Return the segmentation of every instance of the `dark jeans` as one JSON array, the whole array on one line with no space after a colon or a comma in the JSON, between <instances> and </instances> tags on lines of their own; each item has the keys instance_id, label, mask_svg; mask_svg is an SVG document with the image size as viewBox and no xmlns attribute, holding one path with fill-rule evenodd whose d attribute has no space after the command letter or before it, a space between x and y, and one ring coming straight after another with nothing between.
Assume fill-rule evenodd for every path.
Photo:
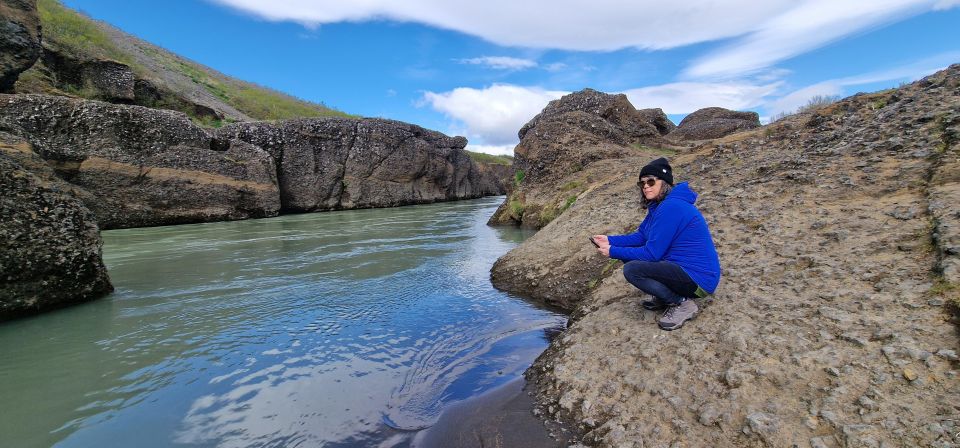
<instances>
[{"instance_id":1,"label":"dark jeans","mask_svg":"<svg viewBox=\"0 0 960 448\"><path fill-rule=\"evenodd\" d=\"M623 272L626 280L642 291L655 297L669 305L675 305L680 303L686 298L695 298L698 285L677 265L668 261L650 262L634 260L628 262L624 265Z\"/></svg>"}]
</instances>

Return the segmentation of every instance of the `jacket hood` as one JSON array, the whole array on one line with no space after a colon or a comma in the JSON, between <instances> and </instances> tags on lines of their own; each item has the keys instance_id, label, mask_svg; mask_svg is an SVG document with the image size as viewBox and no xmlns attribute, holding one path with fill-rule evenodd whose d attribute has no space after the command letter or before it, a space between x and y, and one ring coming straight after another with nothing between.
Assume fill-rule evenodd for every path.
<instances>
[{"instance_id":1,"label":"jacket hood","mask_svg":"<svg viewBox=\"0 0 960 448\"><path fill-rule=\"evenodd\" d=\"M676 199L684 201L689 203L694 204L698 196L689 186L687 182L681 182L673 187L673 188L664 200Z\"/></svg>"}]
</instances>

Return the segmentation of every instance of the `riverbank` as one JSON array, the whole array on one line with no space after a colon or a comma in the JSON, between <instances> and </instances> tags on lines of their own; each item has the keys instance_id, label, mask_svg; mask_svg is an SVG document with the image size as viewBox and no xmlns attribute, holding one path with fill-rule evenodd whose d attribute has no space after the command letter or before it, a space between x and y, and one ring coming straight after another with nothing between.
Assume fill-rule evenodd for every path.
<instances>
[{"instance_id":1,"label":"riverbank","mask_svg":"<svg viewBox=\"0 0 960 448\"><path fill-rule=\"evenodd\" d=\"M550 421L544 422L534 414L534 404L533 391L527 387L525 379L521 377L482 395L454 405L444 411L440 418L432 427L417 434L412 443L414 448L508 448L513 447L536 448L558 448L567 446L569 432L558 424Z\"/></svg>"},{"instance_id":2,"label":"riverbank","mask_svg":"<svg viewBox=\"0 0 960 448\"><path fill-rule=\"evenodd\" d=\"M959 253L960 156L960 64L900 88L855 96L753 129L670 149L606 140L603 133L592 136L606 152L583 158L589 148L561 144L593 129L572 118L594 113L595 129L616 129L622 118L616 110L600 116L596 107L568 112L584 103L562 99L546 141L537 123L518 146L516 162L542 171L528 176L500 210L517 211L527 223L527 210L558 210L538 233L497 261L491 273L496 287L570 309L570 325L526 372L536 393L538 411L577 430L575 440L588 446L625 447L682 445L726 447L783 446L840 447L910 446L955 446L960 410L960 371L956 308L960 287ZM636 177L640 166L666 154L678 182L687 181L700 196L696 204L709 223L724 270L721 283L696 320L671 333L656 326L656 315L638 306L643 296L623 279L621 263L601 257L585 239L591 234L622 234L632 231L643 217L637 205ZM530 222L544 222L541 212Z\"/></svg>"}]
</instances>

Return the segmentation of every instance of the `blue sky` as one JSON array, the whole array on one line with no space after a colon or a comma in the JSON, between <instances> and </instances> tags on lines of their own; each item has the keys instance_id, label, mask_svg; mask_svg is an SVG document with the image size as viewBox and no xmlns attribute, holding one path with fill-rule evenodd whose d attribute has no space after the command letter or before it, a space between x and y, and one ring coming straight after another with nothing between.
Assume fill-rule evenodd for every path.
<instances>
[{"instance_id":1,"label":"blue sky","mask_svg":"<svg viewBox=\"0 0 960 448\"><path fill-rule=\"evenodd\" d=\"M960 61L960 0L790 0L657 1L487 0L481 3L444 0L362 0L175 0L158 4L141 0L62 0L65 5L224 73L355 114L401 120L469 139L469 149L493 153L512 153L517 131L552 99L588 87L610 93L625 93L636 108L661 107L676 122L697 108L713 106L756 111L764 118L802 106L814 95L847 96L860 91L873 91L909 82Z\"/></svg>"}]
</instances>

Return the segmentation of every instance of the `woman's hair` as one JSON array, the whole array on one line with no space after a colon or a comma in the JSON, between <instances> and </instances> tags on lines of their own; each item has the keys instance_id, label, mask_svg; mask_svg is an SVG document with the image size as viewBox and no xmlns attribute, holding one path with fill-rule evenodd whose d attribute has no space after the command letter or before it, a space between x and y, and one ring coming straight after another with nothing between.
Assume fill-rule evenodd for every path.
<instances>
[{"instance_id":1,"label":"woman's hair","mask_svg":"<svg viewBox=\"0 0 960 448\"><path fill-rule=\"evenodd\" d=\"M640 197L641 195L641 209L647 209L653 203L659 202L663 200L669 194L673 187L665 181L662 181L659 195L655 198L651 200L647 199L641 190Z\"/></svg>"}]
</instances>

